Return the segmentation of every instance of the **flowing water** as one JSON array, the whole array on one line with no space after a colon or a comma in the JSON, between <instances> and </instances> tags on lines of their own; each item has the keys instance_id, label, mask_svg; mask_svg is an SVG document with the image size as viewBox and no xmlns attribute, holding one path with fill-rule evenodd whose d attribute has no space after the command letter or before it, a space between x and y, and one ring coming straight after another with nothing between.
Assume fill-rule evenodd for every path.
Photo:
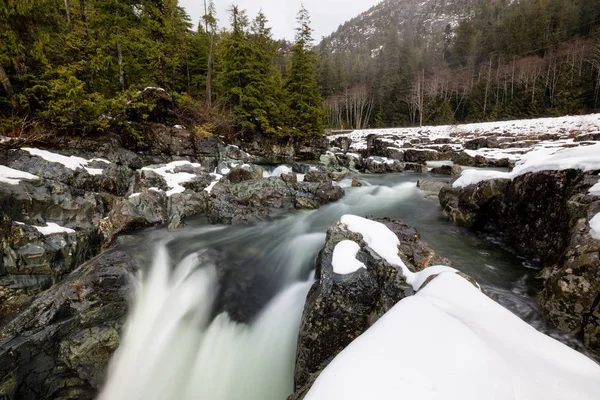
<instances>
[{"instance_id":1,"label":"flowing water","mask_svg":"<svg viewBox=\"0 0 600 400\"><path fill-rule=\"evenodd\" d=\"M120 347L111 363L108 382L100 396L101 400L165 399L234 400L284 400L293 391L293 375L297 335L305 298L313 280L314 260L324 243L326 228L345 214L387 216L412 224L436 251L452 260L456 268L474 277L492 297L536 328L580 350L582 346L575 338L556 332L543 321L535 302L537 269L503 249L500 244L474 234L447 221L442 214L436 198L428 199L416 187L416 180L425 176L417 174L362 175L363 187L353 188L348 180L341 183L346 189L346 196L338 202L313 211L298 211L276 220L249 227L209 226L201 219L191 222L188 228L175 232L159 229L149 230L137 236L132 249L147 261Z\"/></svg>"}]
</instances>

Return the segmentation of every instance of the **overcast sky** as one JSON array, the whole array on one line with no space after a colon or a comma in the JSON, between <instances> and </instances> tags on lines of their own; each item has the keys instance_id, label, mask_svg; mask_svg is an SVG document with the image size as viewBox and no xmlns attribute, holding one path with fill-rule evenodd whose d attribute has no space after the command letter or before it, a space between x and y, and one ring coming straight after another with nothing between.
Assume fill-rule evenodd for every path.
<instances>
[{"instance_id":1,"label":"overcast sky","mask_svg":"<svg viewBox=\"0 0 600 400\"><path fill-rule=\"evenodd\" d=\"M272 27L273 37L277 39L286 38L292 40L295 34L296 16L302 2L310 14L311 18L314 38L318 41L322 36L326 36L335 31L340 24L368 9L382 0L257 0L215 0L219 22L219 26L229 26L229 15L227 11L233 3L246 10L251 19L255 17L258 11L262 9ZM184 6L196 25L204 12L204 0L179 0L179 4Z\"/></svg>"}]
</instances>

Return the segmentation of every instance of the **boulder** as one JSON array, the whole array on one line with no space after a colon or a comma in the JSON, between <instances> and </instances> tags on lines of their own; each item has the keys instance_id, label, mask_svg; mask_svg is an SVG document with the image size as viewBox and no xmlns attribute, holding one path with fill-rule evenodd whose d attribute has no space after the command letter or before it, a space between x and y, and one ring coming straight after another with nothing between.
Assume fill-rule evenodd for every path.
<instances>
[{"instance_id":1,"label":"boulder","mask_svg":"<svg viewBox=\"0 0 600 400\"><path fill-rule=\"evenodd\" d=\"M371 156L365 160L365 171L372 173L385 173L400 172L404 170L404 164L396 160L389 159L375 156Z\"/></svg>"},{"instance_id":2,"label":"boulder","mask_svg":"<svg viewBox=\"0 0 600 400\"><path fill-rule=\"evenodd\" d=\"M403 158L405 162L408 162L422 164L426 164L427 161L436 161L442 159L442 154L435 150L423 149L405 149L403 152Z\"/></svg>"},{"instance_id":3,"label":"boulder","mask_svg":"<svg viewBox=\"0 0 600 400\"><path fill-rule=\"evenodd\" d=\"M464 143L464 148L471 150L477 150L483 148L498 148L499 146L497 139L494 137L482 137L471 140Z\"/></svg>"},{"instance_id":4,"label":"boulder","mask_svg":"<svg viewBox=\"0 0 600 400\"><path fill-rule=\"evenodd\" d=\"M430 172L433 174L445 175L454 176L458 176L462 173L462 169L460 165L442 165L442 166L434 168L432 168Z\"/></svg>"},{"instance_id":5,"label":"boulder","mask_svg":"<svg viewBox=\"0 0 600 400\"><path fill-rule=\"evenodd\" d=\"M426 165L417 163L410 163L408 162L404 164L404 171L410 171L420 173L426 173L429 171Z\"/></svg>"},{"instance_id":6,"label":"boulder","mask_svg":"<svg viewBox=\"0 0 600 400\"><path fill-rule=\"evenodd\" d=\"M424 180L417 180L417 186L420 190L424 192L427 197L433 197L438 198L439 194L442 189L450 186L449 182L444 181Z\"/></svg>"},{"instance_id":7,"label":"boulder","mask_svg":"<svg viewBox=\"0 0 600 400\"><path fill-rule=\"evenodd\" d=\"M346 226L339 221L329 226L325 245L319 254L317 261L316 281L310 289L302 318L298 342L295 377L296 398L301 398L317 375L335 356L401 299L414 293L412 288L407 284L399 268L390 264L368 246L361 235L348 230ZM397 235L401 244L397 252L413 272L437 264L449 264L448 260L440 257L421 240L416 230L410 226L394 220L368 217L384 224ZM355 258L367 266L348 274L338 274L334 272L332 263L334 250L337 244L344 240L351 240L358 244L360 248Z\"/></svg>"}]
</instances>

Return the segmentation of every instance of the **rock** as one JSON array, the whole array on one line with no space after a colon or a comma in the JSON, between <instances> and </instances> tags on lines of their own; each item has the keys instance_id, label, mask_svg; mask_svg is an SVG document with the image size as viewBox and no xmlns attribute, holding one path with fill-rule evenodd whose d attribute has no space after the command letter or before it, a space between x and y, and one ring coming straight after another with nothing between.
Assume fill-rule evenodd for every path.
<instances>
[{"instance_id":1,"label":"rock","mask_svg":"<svg viewBox=\"0 0 600 400\"><path fill-rule=\"evenodd\" d=\"M422 164L426 164L427 161L436 161L442 159L442 154L435 150L423 149L405 149L403 156L405 162L408 162Z\"/></svg>"},{"instance_id":2,"label":"rock","mask_svg":"<svg viewBox=\"0 0 600 400\"><path fill-rule=\"evenodd\" d=\"M439 167L432 168L430 172L433 174L445 175L452 176L457 176L461 174L462 170L462 168L458 165L443 165Z\"/></svg>"},{"instance_id":3,"label":"rock","mask_svg":"<svg viewBox=\"0 0 600 400\"><path fill-rule=\"evenodd\" d=\"M302 319L298 342L295 378L295 389L300 393L304 392L318 374L335 356L401 299L414 293L412 288L407 284L398 267L389 264L370 248L363 240L361 235L350 231L339 221L329 227L325 246L318 255L316 281L309 292ZM403 223L387 219L370 218L388 226L400 239L399 255L414 271L440 263L448 263L447 259L441 258L421 240L415 229ZM332 261L334 248L341 240L351 240L361 246L356 258L367 266L347 275L340 275L333 272Z\"/></svg>"},{"instance_id":4,"label":"rock","mask_svg":"<svg viewBox=\"0 0 600 400\"><path fill-rule=\"evenodd\" d=\"M247 170L240 168L234 168L227 174L226 179L233 184L236 184L245 181L256 179L255 175L251 172Z\"/></svg>"},{"instance_id":5,"label":"rock","mask_svg":"<svg viewBox=\"0 0 600 400\"><path fill-rule=\"evenodd\" d=\"M190 180L185 182L181 184L187 191L196 192L203 192L205 188L206 188L211 184L213 179L209 173L203 173L196 176Z\"/></svg>"},{"instance_id":6,"label":"rock","mask_svg":"<svg viewBox=\"0 0 600 400\"><path fill-rule=\"evenodd\" d=\"M304 180L306 182L326 182L331 181L332 178L326 173L314 171L310 171L305 175Z\"/></svg>"},{"instance_id":7,"label":"rock","mask_svg":"<svg viewBox=\"0 0 600 400\"><path fill-rule=\"evenodd\" d=\"M353 177L352 180L352 184L351 182L352 187L362 187L362 184L357 178Z\"/></svg>"},{"instance_id":8,"label":"rock","mask_svg":"<svg viewBox=\"0 0 600 400\"><path fill-rule=\"evenodd\" d=\"M458 223L499 236L520 255L539 262L545 268L543 289L538 298L544 315L560 329L580 336L591 353L600 359L600 341L596 338L600 327L597 308L600 295L600 242L590 236L589 220L600 211L600 200L588 194L588 190L597 180L598 171L584 172L577 170L545 171L521 175L512 180L494 179L460 189L454 188L443 188L439 195L440 203L449 217Z\"/></svg>"},{"instance_id":9,"label":"rock","mask_svg":"<svg viewBox=\"0 0 600 400\"><path fill-rule=\"evenodd\" d=\"M340 148L343 152L347 152L352 144L352 140L348 137L339 137L331 141L331 144L335 146Z\"/></svg>"},{"instance_id":10,"label":"rock","mask_svg":"<svg viewBox=\"0 0 600 400\"><path fill-rule=\"evenodd\" d=\"M0 327L0 397L11 400L18 399L60 398L95 399L104 380L109 359L119 344L119 333L124 322L139 265L126 251L116 249L96 257L72 272L66 279L36 297L28 307L8 323Z\"/></svg>"},{"instance_id":11,"label":"rock","mask_svg":"<svg viewBox=\"0 0 600 400\"><path fill-rule=\"evenodd\" d=\"M600 132L592 132L594 133L580 134L573 139L574 142L595 141L600 141Z\"/></svg>"},{"instance_id":12,"label":"rock","mask_svg":"<svg viewBox=\"0 0 600 400\"><path fill-rule=\"evenodd\" d=\"M66 274L99 252L100 242L98 235L94 232L88 232L82 231L70 233L56 233L48 235L44 235L34 228L28 225L13 223L10 231L0 237L0 250L3 255L2 270L0 270L0 285L9 288L34 290L47 288Z\"/></svg>"},{"instance_id":13,"label":"rock","mask_svg":"<svg viewBox=\"0 0 600 400\"><path fill-rule=\"evenodd\" d=\"M347 168L351 170L359 170L364 168L364 160L360 154L352 153L337 153L335 156L340 165Z\"/></svg>"},{"instance_id":14,"label":"rock","mask_svg":"<svg viewBox=\"0 0 600 400\"><path fill-rule=\"evenodd\" d=\"M497 139L494 137L482 137L471 140L464 143L464 148L471 150L477 150L483 148L498 148L499 146Z\"/></svg>"},{"instance_id":15,"label":"rock","mask_svg":"<svg viewBox=\"0 0 600 400\"><path fill-rule=\"evenodd\" d=\"M346 172L329 172L327 175L331 180L335 182L339 182L346 178L348 175L348 173Z\"/></svg>"},{"instance_id":16,"label":"rock","mask_svg":"<svg viewBox=\"0 0 600 400\"><path fill-rule=\"evenodd\" d=\"M429 171L426 165L422 164L414 163L408 163L408 162L404 164L404 171L411 171L419 173L428 173Z\"/></svg>"},{"instance_id":17,"label":"rock","mask_svg":"<svg viewBox=\"0 0 600 400\"><path fill-rule=\"evenodd\" d=\"M324 182L297 182L289 176L284 177L273 177L257 180L249 180L235 184L225 181L221 181L215 185L208 200L207 208L209 219L214 223L252 223L269 217L272 213L271 209L287 209L300 208L313 209L327 203L339 200L345 194L340 186L334 186L329 178ZM321 173L314 173L314 177L321 178L328 175Z\"/></svg>"},{"instance_id":18,"label":"rock","mask_svg":"<svg viewBox=\"0 0 600 400\"><path fill-rule=\"evenodd\" d=\"M139 193L144 189L148 189L153 187L164 191L168 190L167 184L164 178L153 170L146 170L142 169L135 172L133 185L132 188L132 193Z\"/></svg>"},{"instance_id":19,"label":"rock","mask_svg":"<svg viewBox=\"0 0 600 400\"><path fill-rule=\"evenodd\" d=\"M440 192L442 189L451 186L448 182L443 181L423 180L417 180L417 187L424 192L427 197L438 197Z\"/></svg>"},{"instance_id":20,"label":"rock","mask_svg":"<svg viewBox=\"0 0 600 400\"><path fill-rule=\"evenodd\" d=\"M221 143L218 138L211 136L201 136L192 131L184 129L179 129L155 123L147 123L143 125L143 133L145 140L148 144L148 152L150 155L171 157L186 157L198 160L205 158L219 158L219 147Z\"/></svg>"},{"instance_id":21,"label":"rock","mask_svg":"<svg viewBox=\"0 0 600 400\"><path fill-rule=\"evenodd\" d=\"M103 237L103 248L107 248L118 234L133 231L142 228L166 223L169 219L167 208L167 197L165 192L154 190L144 190L138 195L127 198L118 199L106 219L99 222L99 229Z\"/></svg>"},{"instance_id":22,"label":"rock","mask_svg":"<svg viewBox=\"0 0 600 400\"><path fill-rule=\"evenodd\" d=\"M365 160L365 171L373 173L383 173L400 172L404 170L404 165L398 161L380 157L372 156Z\"/></svg>"}]
</instances>

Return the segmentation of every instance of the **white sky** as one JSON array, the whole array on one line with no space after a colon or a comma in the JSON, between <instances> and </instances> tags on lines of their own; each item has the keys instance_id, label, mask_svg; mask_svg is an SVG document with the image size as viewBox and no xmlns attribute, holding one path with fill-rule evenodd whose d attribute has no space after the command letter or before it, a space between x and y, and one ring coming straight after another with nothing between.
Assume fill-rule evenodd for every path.
<instances>
[{"instance_id":1,"label":"white sky","mask_svg":"<svg viewBox=\"0 0 600 400\"><path fill-rule=\"evenodd\" d=\"M302 2L311 15L314 40L319 41L322 36L326 36L335 31L340 24L368 9L382 0L235 0L214 0L217 10L217 17L219 21L219 26L229 26L229 14L227 10L234 4L238 5L241 9L245 9L252 20L261 8L272 27L273 37L277 39L285 38L290 40L295 37L296 15L300 8ZM184 7L195 25L204 13L204 0L179 0L179 4Z\"/></svg>"}]
</instances>

